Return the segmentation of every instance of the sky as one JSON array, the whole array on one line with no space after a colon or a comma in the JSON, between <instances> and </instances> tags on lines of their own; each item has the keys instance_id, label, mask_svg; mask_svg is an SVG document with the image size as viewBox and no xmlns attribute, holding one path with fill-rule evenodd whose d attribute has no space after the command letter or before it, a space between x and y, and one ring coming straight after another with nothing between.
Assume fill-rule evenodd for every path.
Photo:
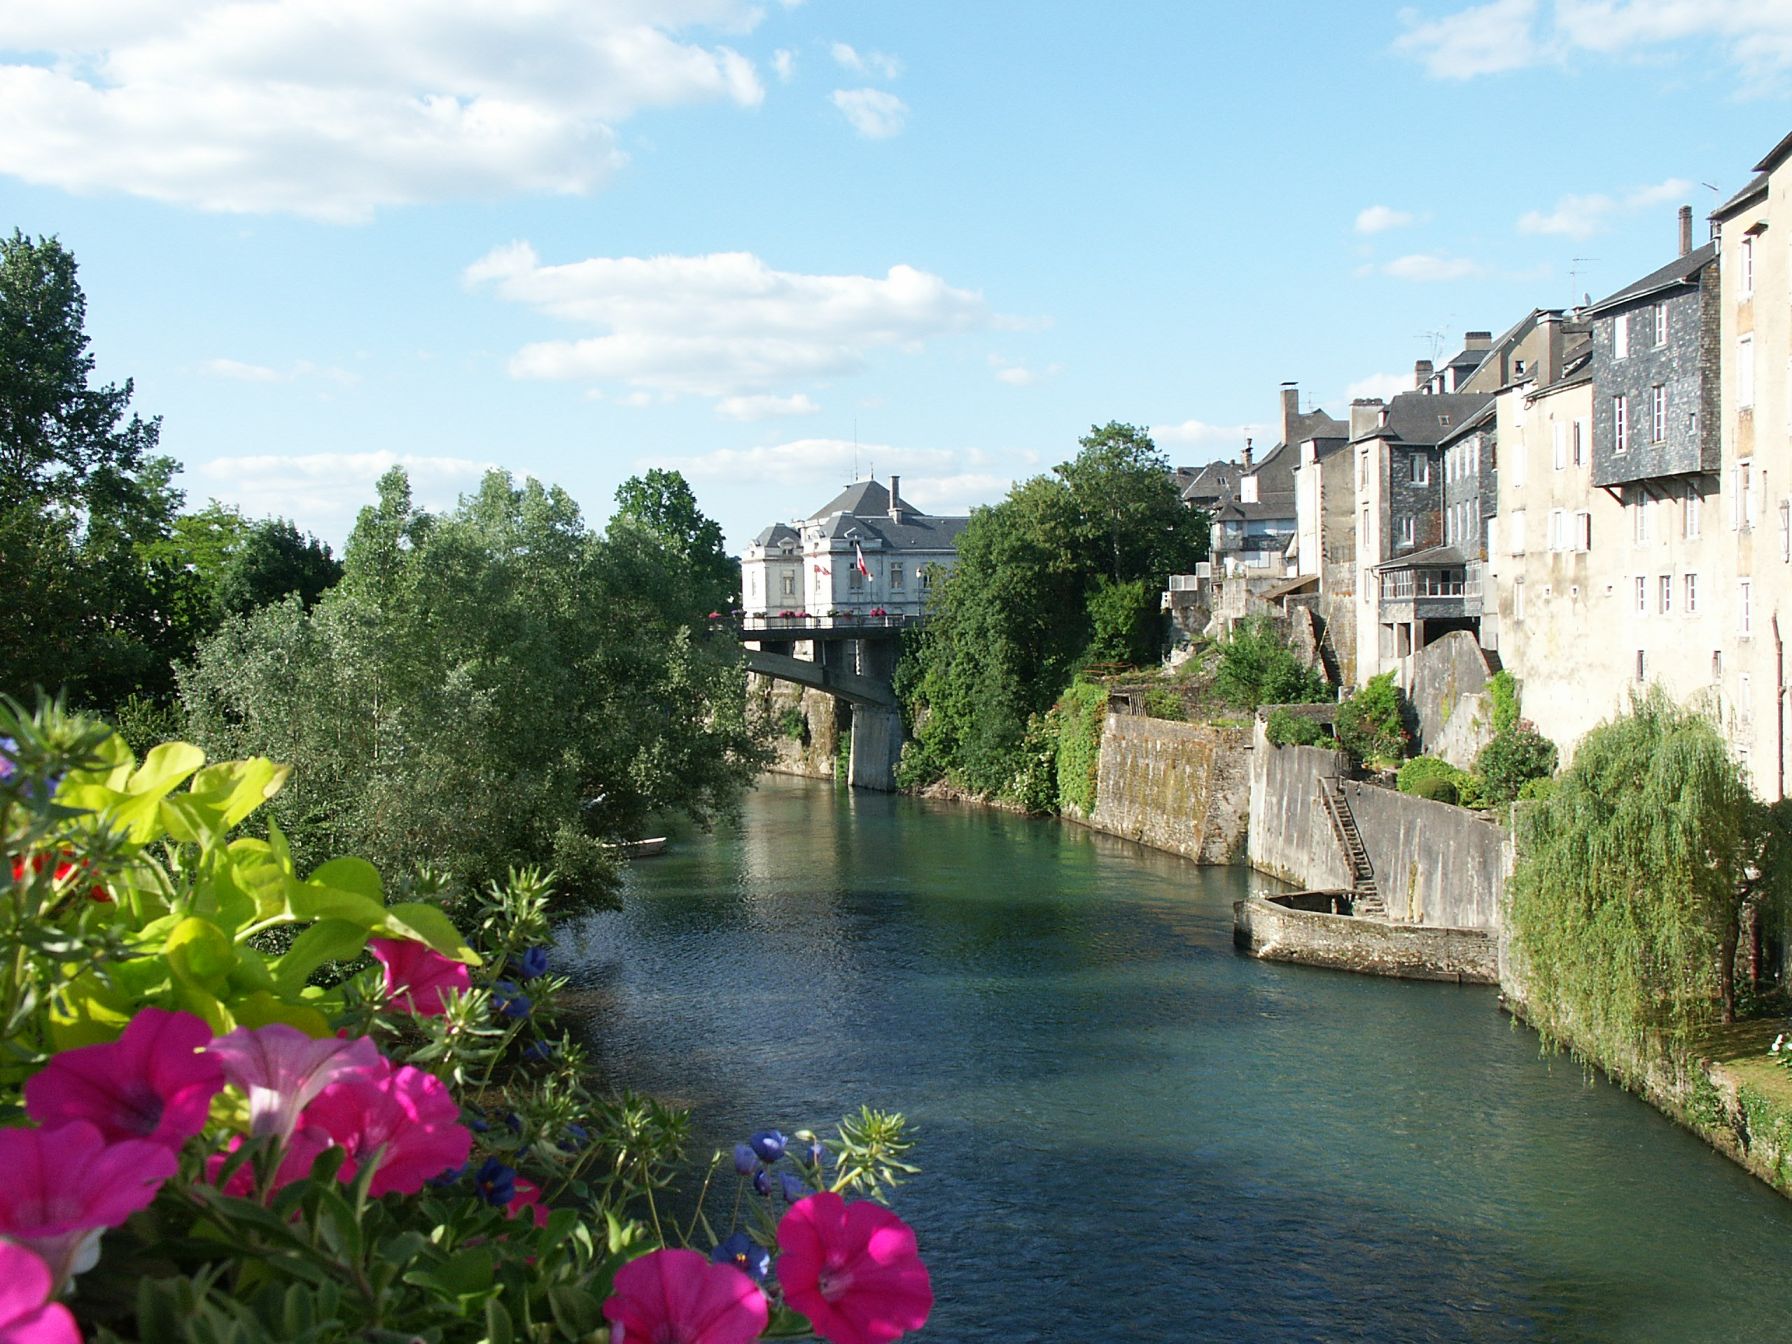
<instances>
[{"instance_id":1,"label":"sky","mask_svg":"<svg viewBox=\"0 0 1792 1344\"><path fill-rule=\"evenodd\" d=\"M1180 0L504 0L0 0L0 227L59 237L78 259L99 377L135 380L135 409L157 416L191 508L211 499L286 518L340 548L382 470L402 464L426 507L448 508L492 467L564 487L601 528L622 480L653 467L678 469L736 550L769 523L809 515L851 480L900 474L904 499L931 513L962 512L1073 456L1092 424L1147 426L1171 462L1193 465L1275 442L1281 383L1298 382L1305 410L1410 388L1415 359L1448 359L1469 329L1502 330L1532 310L1599 298L1673 258L1680 204L1704 218L1792 127L1792 0L1321 0L1225 4Z\"/></svg>"}]
</instances>

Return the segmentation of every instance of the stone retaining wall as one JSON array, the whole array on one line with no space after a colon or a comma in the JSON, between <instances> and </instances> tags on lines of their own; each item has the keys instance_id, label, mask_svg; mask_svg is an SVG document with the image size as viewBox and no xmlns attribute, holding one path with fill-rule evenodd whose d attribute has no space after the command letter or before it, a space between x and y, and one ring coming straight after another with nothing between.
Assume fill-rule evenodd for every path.
<instances>
[{"instance_id":1,"label":"stone retaining wall","mask_svg":"<svg viewBox=\"0 0 1792 1344\"><path fill-rule=\"evenodd\" d=\"M1394 977L1485 984L1498 983L1497 955L1493 938L1484 930L1395 924L1286 907L1264 898L1252 897L1234 903L1235 941L1260 958Z\"/></svg>"},{"instance_id":2,"label":"stone retaining wall","mask_svg":"<svg viewBox=\"0 0 1792 1344\"><path fill-rule=\"evenodd\" d=\"M1476 811L1400 793L1384 787L1347 780L1342 788L1374 870L1376 885L1390 919L1404 922L1491 930L1499 927L1506 877L1512 865L1512 842L1507 830Z\"/></svg>"},{"instance_id":3,"label":"stone retaining wall","mask_svg":"<svg viewBox=\"0 0 1792 1344\"><path fill-rule=\"evenodd\" d=\"M1108 714L1103 726L1094 812L1083 821L1091 828L1181 855L1202 864L1229 864L1243 859L1249 811L1251 743L1248 731L1149 718Z\"/></svg>"},{"instance_id":4,"label":"stone retaining wall","mask_svg":"<svg viewBox=\"0 0 1792 1344\"><path fill-rule=\"evenodd\" d=\"M1344 854L1335 837L1320 795L1329 782L1348 772L1348 758L1344 753L1312 747L1273 746L1266 740L1263 717L1254 726L1248 832L1248 862L1257 869L1294 884L1315 889L1348 888L1353 877Z\"/></svg>"}]
</instances>

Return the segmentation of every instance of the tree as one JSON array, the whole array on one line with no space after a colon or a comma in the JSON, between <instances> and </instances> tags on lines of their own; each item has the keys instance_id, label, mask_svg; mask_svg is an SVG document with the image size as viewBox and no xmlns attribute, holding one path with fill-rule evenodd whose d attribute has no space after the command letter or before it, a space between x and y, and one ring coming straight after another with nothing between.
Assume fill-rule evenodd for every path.
<instances>
[{"instance_id":1,"label":"tree","mask_svg":"<svg viewBox=\"0 0 1792 1344\"><path fill-rule=\"evenodd\" d=\"M616 540L592 534L566 492L493 471L453 514L438 517L416 509L402 471L381 478L379 503L363 510L346 552L343 578L308 611L297 594L225 622L181 678L189 735L215 755L263 754L294 763L294 774L272 810L301 857L359 851L402 870L426 864L449 874L463 893L521 864L552 865L568 890L597 901L608 895L612 870L602 845L639 837L651 817L676 810L705 823L728 810L764 761L761 745L747 724L740 648L692 636L682 596L650 579L664 548L632 524Z\"/></svg>"},{"instance_id":2,"label":"tree","mask_svg":"<svg viewBox=\"0 0 1792 1344\"><path fill-rule=\"evenodd\" d=\"M615 492L618 508L609 525L613 537L621 527L633 526L643 530L663 547L668 560L682 571L681 578L690 585L691 608L699 617L712 610L729 611L738 605L740 586L739 562L727 554L721 526L701 513L688 483L678 471L651 469L643 476L630 477Z\"/></svg>"},{"instance_id":3,"label":"tree","mask_svg":"<svg viewBox=\"0 0 1792 1344\"><path fill-rule=\"evenodd\" d=\"M268 518L248 526L216 574L216 604L223 614L238 614L272 603L296 592L307 609L341 578L342 565L332 557L330 548L285 519Z\"/></svg>"},{"instance_id":4,"label":"tree","mask_svg":"<svg viewBox=\"0 0 1792 1344\"><path fill-rule=\"evenodd\" d=\"M1409 707L1395 683L1393 672L1386 672L1373 677L1358 691L1340 703L1336 718L1336 732L1341 745L1359 761L1397 761L1404 757L1411 738L1407 725Z\"/></svg>"},{"instance_id":5,"label":"tree","mask_svg":"<svg viewBox=\"0 0 1792 1344\"><path fill-rule=\"evenodd\" d=\"M1259 615L1240 620L1219 646L1214 688L1220 697L1237 708L1254 711L1259 705L1322 702L1333 698L1322 672L1301 660L1292 649L1283 633L1268 617Z\"/></svg>"},{"instance_id":6,"label":"tree","mask_svg":"<svg viewBox=\"0 0 1792 1344\"><path fill-rule=\"evenodd\" d=\"M1768 806L1753 796L1711 718L1675 703L1658 687L1633 698L1628 712L1588 733L1548 797L1520 807L1517 864L1508 886L1509 921L1531 1021L1549 1038L1622 1075L1684 1040L1691 1028L1735 1014L1734 960L1740 929L1753 912L1783 905L1788 881L1787 803Z\"/></svg>"}]
</instances>

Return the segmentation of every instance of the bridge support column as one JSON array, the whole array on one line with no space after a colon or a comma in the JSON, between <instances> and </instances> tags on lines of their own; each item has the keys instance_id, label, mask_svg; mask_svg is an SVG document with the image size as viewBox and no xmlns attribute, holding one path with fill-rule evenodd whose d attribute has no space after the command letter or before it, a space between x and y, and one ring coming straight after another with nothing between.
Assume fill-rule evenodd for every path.
<instances>
[{"instance_id":1,"label":"bridge support column","mask_svg":"<svg viewBox=\"0 0 1792 1344\"><path fill-rule=\"evenodd\" d=\"M895 773L902 745L902 717L899 709L860 704L852 707L849 776L850 787L886 792L895 791Z\"/></svg>"}]
</instances>

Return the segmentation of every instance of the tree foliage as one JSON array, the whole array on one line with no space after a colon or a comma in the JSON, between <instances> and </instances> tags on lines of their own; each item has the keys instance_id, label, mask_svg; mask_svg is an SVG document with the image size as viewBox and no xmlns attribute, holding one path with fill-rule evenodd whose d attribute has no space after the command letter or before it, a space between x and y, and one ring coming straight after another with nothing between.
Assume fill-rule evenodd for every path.
<instances>
[{"instance_id":1,"label":"tree foliage","mask_svg":"<svg viewBox=\"0 0 1792 1344\"><path fill-rule=\"evenodd\" d=\"M1275 623L1265 616L1258 615L1240 621L1219 645L1214 690L1224 701L1240 709L1251 710L1266 704L1318 703L1333 698L1321 671L1300 659Z\"/></svg>"},{"instance_id":2,"label":"tree foliage","mask_svg":"<svg viewBox=\"0 0 1792 1344\"><path fill-rule=\"evenodd\" d=\"M673 557L687 585L690 611L699 616L713 610L726 612L739 604L740 574L738 562L727 553L721 525L703 515L685 478L675 470L651 469L642 476L630 477L616 490L618 509L609 526L613 537L622 526L642 528L669 557Z\"/></svg>"},{"instance_id":3,"label":"tree foliage","mask_svg":"<svg viewBox=\"0 0 1792 1344\"><path fill-rule=\"evenodd\" d=\"M1395 683L1393 673L1387 672L1373 677L1353 695L1340 704L1336 722L1339 741L1357 760L1397 760L1404 757L1411 735L1406 726L1409 708Z\"/></svg>"},{"instance_id":4,"label":"tree foliage","mask_svg":"<svg viewBox=\"0 0 1792 1344\"><path fill-rule=\"evenodd\" d=\"M449 516L416 508L402 471L381 478L379 503L363 510L347 548L343 578L308 611L297 594L226 622L181 678L190 734L211 753L272 755L295 763L293 778L272 812L302 853L367 852L403 867L431 866L472 887L500 877L515 863L552 863L570 888L589 898L604 892L609 868L601 844L639 837L654 814L678 809L703 822L729 810L764 758L746 722L739 649L691 632L689 575L676 552L627 519L595 536L566 493L495 472Z\"/></svg>"},{"instance_id":5,"label":"tree foliage","mask_svg":"<svg viewBox=\"0 0 1792 1344\"><path fill-rule=\"evenodd\" d=\"M915 730L902 775L909 784L945 777L980 793L1011 793L1031 724L1052 706L1079 667L1092 659L1140 661L1156 656L1159 634L1150 612L1150 595L1161 590L1168 573L1187 571L1206 553L1206 519L1182 507L1165 461L1143 430L1112 423L1092 429L1076 458L1017 486L999 504L977 511L959 539L956 567L936 588L928 626L909 641L898 675L898 688Z\"/></svg>"},{"instance_id":6,"label":"tree foliage","mask_svg":"<svg viewBox=\"0 0 1792 1344\"><path fill-rule=\"evenodd\" d=\"M1734 952L1746 913L1783 903L1788 879L1787 804L1766 805L1753 796L1712 720L1654 689L1633 699L1628 712L1588 733L1550 795L1521 809L1518 818L1518 859L1508 890L1510 927L1530 1018L1546 1037L1623 1076L1700 1024L1734 1015Z\"/></svg>"}]
</instances>

